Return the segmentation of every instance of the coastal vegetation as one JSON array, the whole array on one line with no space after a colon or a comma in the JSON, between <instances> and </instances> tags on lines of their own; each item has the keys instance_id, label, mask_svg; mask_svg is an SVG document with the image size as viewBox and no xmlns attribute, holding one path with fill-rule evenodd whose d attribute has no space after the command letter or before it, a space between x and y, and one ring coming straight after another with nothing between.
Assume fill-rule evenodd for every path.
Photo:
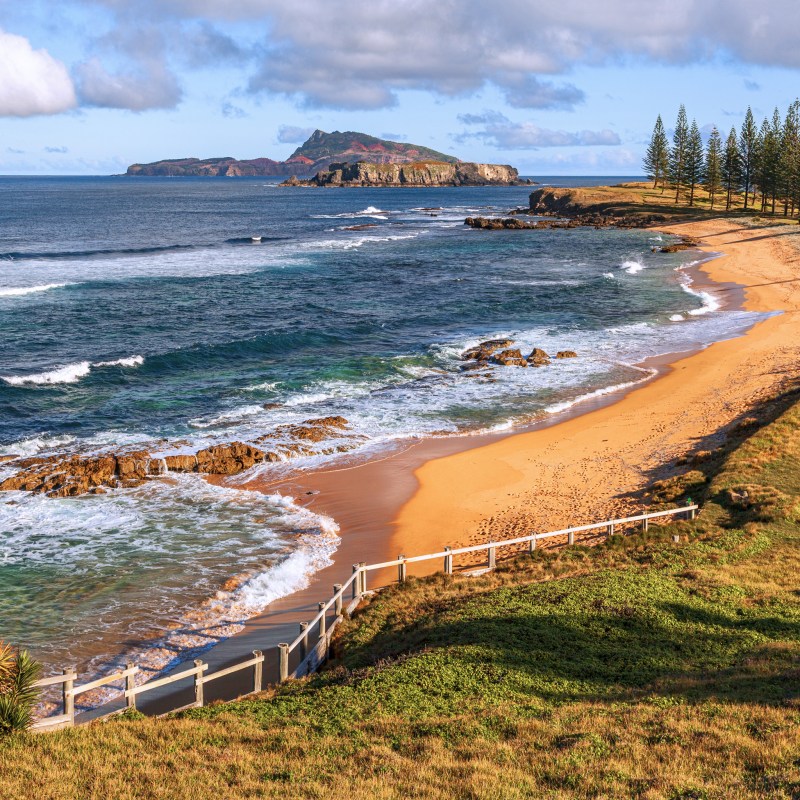
<instances>
[{"instance_id":1,"label":"coastal vegetation","mask_svg":"<svg viewBox=\"0 0 800 800\"><path fill-rule=\"evenodd\" d=\"M782 393L728 426L725 443L713 450L697 449L673 464L668 478L651 484L646 500L655 508L692 499L703 504L700 517L602 543L522 555L479 577L438 575L386 590L344 625L335 642L335 658L323 674L286 684L252 699L194 710L166 720L132 718L46 735L17 734L0 743L3 797L332 797L510 797L789 798L800 792L798 673L800 665L800 600L796 582L800 561L800 394L789 384Z\"/></svg>"},{"instance_id":2,"label":"coastal vegetation","mask_svg":"<svg viewBox=\"0 0 800 800\"><path fill-rule=\"evenodd\" d=\"M40 676L41 665L32 659L27 651L15 649L6 643L0 642L0 736L25 730L32 724L34 707L39 694L34 685Z\"/></svg>"},{"instance_id":3,"label":"coastal vegetation","mask_svg":"<svg viewBox=\"0 0 800 800\"><path fill-rule=\"evenodd\" d=\"M800 101L794 100L783 118L776 107L771 119L765 118L759 127L749 106L738 134L734 126L730 129L723 149L721 133L715 125L711 127L704 150L701 132L695 120L689 125L685 107L680 105L670 145L660 114L657 118L643 161L645 171L654 188L672 189L675 203L683 201L694 207L696 191L703 186L712 210L718 195L724 190L726 212L732 209L735 195L741 195L742 210L754 209L775 214L777 209L785 218L800 214Z\"/></svg>"}]
</instances>

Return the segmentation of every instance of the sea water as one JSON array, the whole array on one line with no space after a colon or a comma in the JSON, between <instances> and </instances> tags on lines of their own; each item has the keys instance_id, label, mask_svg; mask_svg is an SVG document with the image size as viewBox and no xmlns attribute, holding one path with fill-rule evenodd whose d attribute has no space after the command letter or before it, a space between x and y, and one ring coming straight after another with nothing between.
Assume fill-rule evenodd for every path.
<instances>
[{"instance_id":1,"label":"sea water","mask_svg":"<svg viewBox=\"0 0 800 800\"><path fill-rule=\"evenodd\" d=\"M0 178L0 454L30 456L141 445L153 452L193 451L216 442L251 441L286 423L335 414L348 418L347 456L311 453L293 464L314 466L358 454L369 456L417 435L459 435L508 428L561 412L582 398L646 380L651 373L640 363L648 357L700 347L743 331L757 316L721 308L719 296L693 287L687 269L698 253L654 253L668 237L649 230L473 230L463 225L465 216L497 216L526 203L530 188L324 189L281 188L262 179L137 179L119 178ZM220 488L195 475L171 475L101 496L53 499L16 492L0 495L0 637L27 647L48 664L78 663L97 669L145 641L154 670L229 635L273 600L306 585L316 571L336 559L337 522L309 512L289 497L262 495L236 487L256 473L279 475L285 464L257 466ZM484 377L460 371L460 352L483 339L511 337L521 349L576 350L580 356L537 369L494 368ZM13 464L0 464L0 476L13 473Z\"/></svg>"}]
</instances>

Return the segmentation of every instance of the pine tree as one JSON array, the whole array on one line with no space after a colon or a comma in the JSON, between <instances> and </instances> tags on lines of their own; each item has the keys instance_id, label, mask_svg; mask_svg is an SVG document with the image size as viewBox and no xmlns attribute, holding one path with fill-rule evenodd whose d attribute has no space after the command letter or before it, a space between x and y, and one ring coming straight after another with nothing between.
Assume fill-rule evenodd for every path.
<instances>
[{"instance_id":1,"label":"pine tree","mask_svg":"<svg viewBox=\"0 0 800 800\"><path fill-rule=\"evenodd\" d=\"M685 107L682 103L679 109L673 139L673 146L670 151L669 162L669 178L676 190L675 203L679 201L680 192L685 176L685 162L689 131Z\"/></svg>"},{"instance_id":2,"label":"pine tree","mask_svg":"<svg viewBox=\"0 0 800 800\"><path fill-rule=\"evenodd\" d=\"M768 160L768 171L769 191L771 202L771 213L775 213L776 200L779 188L781 151L781 140L783 124L781 120L780 113L776 107L773 114L771 126L769 142L770 146L765 156Z\"/></svg>"},{"instance_id":3,"label":"pine tree","mask_svg":"<svg viewBox=\"0 0 800 800\"><path fill-rule=\"evenodd\" d=\"M702 178L704 156L702 139L699 129L695 120L693 120L691 126L688 137L686 146L684 171L686 184L689 186L689 206L693 206L695 188Z\"/></svg>"},{"instance_id":4,"label":"pine tree","mask_svg":"<svg viewBox=\"0 0 800 800\"><path fill-rule=\"evenodd\" d=\"M780 149L780 156L778 166L778 191L783 201L784 211L784 216L788 216L790 207L793 215L795 206L798 202L800 191L800 101L796 100L790 105L785 118L781 134Z\"/></svg>"},{"instance_id":5,"label":"pine tree","mask_svg":"<svg viewBox=\"0 0 800 800\"><path fill-rule=\"evenodd\" d=\"M766 207L766 200L768 181L769 162L768 153L770 146L770 127L769 122L765 117L758 131L757 137L756 152L754 163L753 190L753 204L755 208L756 194L761 193L761 210L764 211Z\"/></svg>"},{"instance_id":6,"label":"pine tree","mask_svg":"<svg viewBox=\"0 0 800 800\"><path fill-rule=\"evenodd\" d=\"M722 185L722 144L720 135L718 130L715 125L712 130L707 144L704 173L704 186L709 195L711 211L713 210L716 194L721 191Z\"/></svg>"},{"instance_id":7,"label":"pine tree","mask_svg":"<svg viewBox=\"0 0 800 800\"><path fill-rule=\"evenodd\" d=\"M742 181L744 185L744 209L748 209L748 197L754 172L758 133L751 108L748 107L739 137L739 149L741 164Z\"/></svg>"},{"instance_id":8,"label":"pine tree","mask_svg":"<svg viewBox=\"0 0 800 800\"><path fill-rule=\"evenodd\" d=\"M653 188L657 187L660 181L663 191L666 178L669 160L669 144L660 114L656 121L649 145L644 158L643 164L647 178L654 181Z\"/></svg>"},{"instance_id":9,"label":"pine tree","mask_svg":"<svg viewBox=\"0 0 800 800\"><path fill-rule=\"evenodd\" d=\"M741 163L736 132L733 126L727 139L721 167L721 173L723 185L726 191L726 211L730 210L733 192L738 188L741 178Z\"/></svg>"}]
</instances>

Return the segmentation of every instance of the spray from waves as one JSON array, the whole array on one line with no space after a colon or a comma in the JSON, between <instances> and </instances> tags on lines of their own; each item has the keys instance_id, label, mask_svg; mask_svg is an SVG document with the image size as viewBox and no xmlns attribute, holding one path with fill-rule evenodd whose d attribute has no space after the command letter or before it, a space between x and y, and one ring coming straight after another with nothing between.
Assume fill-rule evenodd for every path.
<instances>
[{"instance_id":1,"label":"spray from waves","mask_svg":"<svg viewBox=\"0 0 800 800\"><path fill-rule=\"evenodd\" d=\"M387 215L395 212L383 210L373 206L369 206L361 211L332 214L314 214L310 217L317 219L342 219L365 218L371 218L385 220L389 220Z\"/></svg>"},{"instance_id":2,"label":"spray from waves","mask_svg":"<svg viewBox=\"0 0 800 800\"><path fill-rule=\"evenodd\" d=\"M137 355L110 361L104 361L93 363L88 361L84 361L57 367L44 372L25 375L0 376L1 380L12 386L74 384L85 377L94 369L117 366L131 368L141 366L144 362L144 356Z\"/></svg>"},{"instance_id":3,"label":"spray from waves","mask_svg":"<svg viewBox=\"0 0 800 800\"><path fill-rule=\"evenodd\" d=\"M47 284L25 287L20 287L0 288L0 298L5 297L14 297L25 296L30 294L48 291L54 289L61 288L74 284L62 283Z\"/></svg>"},{"instance_id":4,"label":"spray from waves","mask_svg":"<svg viewBox=\"0 0 800 800\"><path fill-rule=\"evenodd\" d=\"M626 260L622 263L621 268L628 274L632 275L636 274L642 270L644 266L638 258Z\"/></svg>"},{"instance_id":5,"label":"spray from waves","mask_svg":"<svg viewBox=\"0 0 800 800\"><path fill-rule=\"evenodd\" d=\"M692 288L693 282L691 276L684 271L710 259L702 259L689 262L680 266L676 269L680 276L680 286L683 291L701 300L701 307L687 311L690 316L701 316L721 309L721 303L711 292L700 290L696 290ZM713 255L708 258L713 258Z\"/></svg>"}]
</instances>

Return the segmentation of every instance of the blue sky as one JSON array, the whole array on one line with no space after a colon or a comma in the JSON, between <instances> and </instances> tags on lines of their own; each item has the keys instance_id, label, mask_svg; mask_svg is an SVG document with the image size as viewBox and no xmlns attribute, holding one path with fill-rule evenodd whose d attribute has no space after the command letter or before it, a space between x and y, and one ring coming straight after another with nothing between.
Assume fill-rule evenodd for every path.
<instances>
[{"instance_id":1,"label":"blue sky","mask_svg":"<svg viewBox=\"0 0 800 800\"><path fill-rule=\"evenodd\" d=\"M725 132L740 121L749 104L759 120L778 106L782 113L800 92L800 2L785 0L758 3L735 0L603 0L503 0L292 0L0 0L0 174L109 174L123 171L131 163L186 156L287 157L313 129L358 131L433 147L469 160L510 163L527 175L640 174L641 156L658 112L669 128L682 101L701 127L716 124Z\"/></svg>"}]
</instances>

